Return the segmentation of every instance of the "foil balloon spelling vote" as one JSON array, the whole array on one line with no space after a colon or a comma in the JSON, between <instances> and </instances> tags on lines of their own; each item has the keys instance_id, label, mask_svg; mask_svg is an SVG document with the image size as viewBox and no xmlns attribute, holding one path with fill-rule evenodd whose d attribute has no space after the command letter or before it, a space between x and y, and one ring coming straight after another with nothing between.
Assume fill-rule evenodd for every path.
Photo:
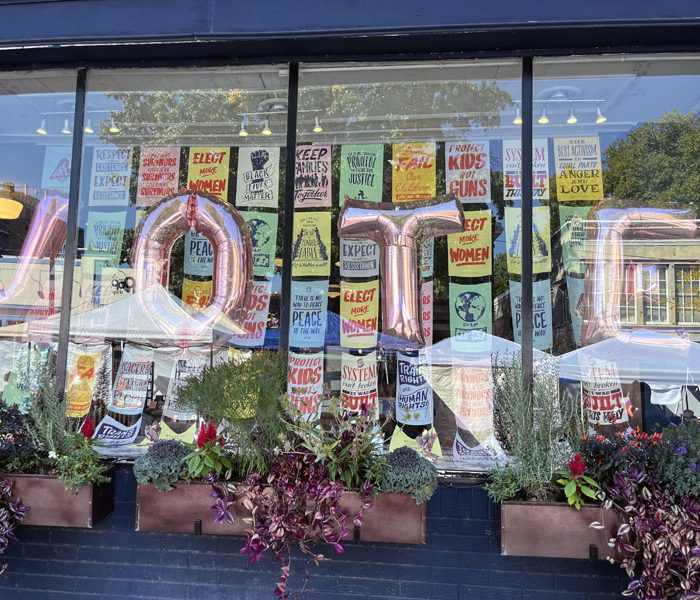
<instances>
[{"instance_id":1,"label":"foil balloon spelling vote","mask_svg":"<svg viewBox=\"0 0 700 600\"><path fill-rule=\"evenodd\" d=\"M420 278L418 261L419 243L429 238L464 231L464 216L462 206L455 197L446 196L433 199L403 203L399 206L389 203L374 203L346 198L339 217L338 232L339 237L373 240L380 248L382 271L382 336L378 344L385 349L405 350L421 348L426 344L421 324L420 297Z\"/></svg>"}]
</instances>

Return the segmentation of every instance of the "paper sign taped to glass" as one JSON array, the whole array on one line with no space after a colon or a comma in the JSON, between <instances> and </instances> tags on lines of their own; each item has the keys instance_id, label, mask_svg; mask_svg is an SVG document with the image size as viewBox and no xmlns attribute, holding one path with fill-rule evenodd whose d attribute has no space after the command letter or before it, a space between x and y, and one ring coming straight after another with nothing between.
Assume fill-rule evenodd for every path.
<instances>
[{"instance_id":1,"label":"paper sign taped to glass","mask_svg":"<svg viewBox=\"0 0 700 600\"><path fill-rule=\"evenodd\" d=\"M292 281L291 308L290 346L297 348L318 348L323 347L325 338L328 314L327 308L329 283L327 279L319 281Z\"/></svg>"},{"instance_id":2,"label":"paper sign taped to glass","mask_svg":"<svg viewBox=\"0 0 700 600\"><path fill-rule=\"evenodd\" d=\"M436 196L436 142L409 142L392 144L392 202L405 202L414 200L429 199Z\"/></svg>"},{"instance_id":3,"label":"paper sign taped to glass","mask_svg":"<svg viewBox=\"0 0 700 600\"><path fill-rule=\"evenodd\" d=\"M503 140L503 161L504 183L503 188L504 200L522 200L522 162L521 139ZM532 154L532 199L549 199L549 168L547 139L533 139Z\"/></svg>"},{"instance_id":4,"label":"paper sign taped to glass","mask_svg":"<svg viewBox=\"0 0 700 600\"><path fill-rule=\"evenodd\" d=\"M292 253L292 270L293 276L309 276L328 277L330 273L331 221L331 212L297 212L294 216L293 244Z\"/></svg>"},{"instance_id":5,"label":"paper sign taped to glass","mask_svg":"<svg viewBox=\"0 0 700 600\"><path fill-rule=\"evenodd\" d=\"M534 349L546 350L552 347L553 343L552 310L552 293L549 279L533 282L532 287L533 342ZM509 290L514 337L515 343L522 344L522 287L521 282L509 281Z\"/></svg>"},{"instance_id":6,"label":"paper sign taped to glass","mask_svg":"<svg viewBox=\"0 0 700 600\"><path fill-rule=\"evenodd\" d=\"M241 213L249 227L253 250L254 275L258 277L271 277L275 272L275 264L277 240L278 222L278 214L256 211L245 211Z\"/></svg>"},{"instance_id":7,"label":"paper sign taped to glass","mask_svg":"<svg viewBox=\"0 0 700 600\"><path fill-rule=\"evenodd\" d=\"M604 198L600 142L598 135L582 137L554 138L554 154L556 166L556 176L557 198L559 202L576 201L598 201Z\"/></svg>"},{"instance_id":8,"label":"paper sign taped to glass","mask_svg":"<svg viewBox=\"0 0 700 600\"><path fill-rule=\"evenodd\" d=\"M315 207L330 207L332 202L331 187L331 157L332 147L328 145L299 145L296 149L294 192L294 208Z\"/></svg>"},{"instance_id":9,"label":"paper sign taped to glass","mask_svg":"<svg viewBox=\"0 0 700 600\"><path fill-rule=\"evenodd\" d=\"M455 196L464 203L472 203L491 202L491 191L489 145L488 141L456 142L446 144L445 148L446 176L446 192Z\"/></svg>"},{"instance_id":10,"label":"paper sign taped to glass","mask_svg":"<svg viewBox=\"0 0 700 600\"><path fill-rule=\"evenodd\" d=\"M341 327L340 344L346 348L374 348L377 344L379 297L379 280L367 282L361 282L341 281L341 302L340 307Z\"/></svg>"},{"instance_id":11,"label":"paper sign taped to glass","mask_svg":"<svg viewBox=\"0 0 700 600\"><path fill-rule=\"evenodd\" d=\"M341 199L346 197L362 200L381 202L383 187L383 164L384 148L383 144L374 144L360 145L344 144L341 149L341 159L339 195Z\"/></svg>"},{"instance_id":12,"label":"paper sign taped to glass","mask_svg":"<svg viewBox=\"0 0 700 600\"><path fill-rule=\"evenodd\" d=\"M491 275L492 269L492 214L490 210L465 212L465 226L463 232L448 235L448 276L453 277L478 277Z\"/></svg>"},{"instance_id":13,"label":"paper sign taped to glass","mask_svg":"<svg viewBox=\"0 0 700 600\"><path fill-rule=\"evenodd\" d=\"M250 292L246 295L245 302L245 315L241 327L243 332L234 334L230 338L230 342L235 345L250 348L264 346L270 303L272 281L268 280L264 281L254 281L250 287Z\"/></svg>"},{"instance_id":14,"label":"paper sign taped to glass","mask_svg":"<svg viewBox=\"0 0 700 600\"><path fill-rule=\"evenodd\" d=\"M138 183L137 187L136 206L141 207L149 207L161 199L177 192L180 163L180 147L176 146L160 147L152 147L142 146L140 152Z\"/></svg>"},{"instance_id":15,"label":"paper sign taped to glass","mask_svg":"<svg viewBox=\"0 0 700 600\"><path fill-rule=\"evenodd\" d=\"M106 207L128 206L129 200L131 177L132 148L119 147L115 145L95 146L92 153L92 162L88 198L88 202L91 207L101 206Z\"/></svg>"},{"instance_id":16,"label":"paper sign taped to glass","mask_svg":"<svg viewBox=\"0 0 700 600\"><path fill-rule=\"evenodd\" d=\"M92 405L97 373L103 361L110 366L109 373L111 380L111 358L112 350L111 345L103 344L91 346L85 346L69 342L66 387L66 413L68 417L77 418L86 416L89 412Z\"/></svg>"}]
</instances>

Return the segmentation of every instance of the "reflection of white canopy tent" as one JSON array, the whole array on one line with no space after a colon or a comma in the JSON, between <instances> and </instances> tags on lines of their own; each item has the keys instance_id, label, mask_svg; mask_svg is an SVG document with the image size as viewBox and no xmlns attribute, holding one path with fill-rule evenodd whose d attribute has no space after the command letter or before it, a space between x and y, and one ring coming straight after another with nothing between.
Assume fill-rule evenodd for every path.
<instances>
[{"instance_id":1,"label":"reflection of white canopy tent","mask_svg":"<svg viewBox=\"0 0 700 600\"><path fill-rule=\"evenodd\" d=\"M482 334L484 338L477 341L462 342L451 338L447 338L431 346L426 347L420 351L420 364L427 365L468 365L478 363L483 363L488 360L489 364L495 363L499 365L507 364L522 351L520 344L500 337L487 334ZM539 350L533 348L533 355L536 361L548 355Z\"/></svg>"}]
</instances>

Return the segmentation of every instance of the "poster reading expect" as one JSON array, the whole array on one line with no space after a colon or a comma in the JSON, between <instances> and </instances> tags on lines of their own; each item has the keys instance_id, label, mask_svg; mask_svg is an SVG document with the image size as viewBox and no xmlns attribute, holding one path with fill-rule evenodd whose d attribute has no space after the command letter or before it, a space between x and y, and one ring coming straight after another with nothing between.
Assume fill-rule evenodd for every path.
<instances>
[{"instance_id":1,"label":"poster reading expect","mask_svg":"<svg viewBox=\"0 0 700 600\"><path fill-rule=\"evenodd\" d=\"M503 140L504 200L522 200L522 177L521 165L522 161L521 142L518 138L517 140ZM533 173L532 193L533 199L549 199L549 163L546 139L533 139L532 169Z\"/></svg>"},{"instance_id":2,"label":"poster reading expect","mask_svg":"<svg viewBox=\"0 0 700 600\"><path fill-rule=\"evenodd\" d=\"M280 151L279 147L240 147L239 151L236 193L236 205L240 207L260 207L277 208L279 195L279 173Z\"/></svg>"},{"instance_id":3,"label":"poster reading expect","mask_svg":"<svg viewBox=\"0 0 700 600\"><path fill-rule=\"evenodd\" d=\"M448 276L453 277L478 277L491 275L492 269L492 259L491 255L492 241L492 215L490 209L480 211L469 211L464 213L465 223L464 233L448 234Z\"/></svg>"},{"instance_id":4,"label":"poster reading expect","mask_svg":"<svg viewBox=\"0 0 700 600\"><path fill-rule=\"evenodd\" d=\"M341 361L341 409L350 412L358 412L364 409L368 411L371 419L379 419L379 412L377 386L378 380L378 369L376 352L360 355L354 355L343 351Z\"/></svg>"},{"instance_id":5,"label":"poster reading expect","mask_svg":"<svg viewBox=\"0 0 700 600\"><path fill-rule=\"evenodd\" d=\"M321 417L323 393L323 369L324 353L321 351L313 354L305 354L290 352L288 360L288 374L287 391L289 400L294 408L298 411L304 420L317 420Z\"/></svg>"},{"instance_id":6,"label":"poster reading expect","mask_svg":"<svg viewBox=\"0 0 700 600\"><path fill-rule=\"evenodd\" d=\"M396 415L397 423L411 425L430 425L433 421L433 390L428 384L419 367L419 360L418 356L397 353Z\"/></svg>"},{"instance_id":7,"label":"poster reading expect","mask_svg":"<svg viewBox=\"0 0 700 600\"><path fill-rule=\"evenodd\" d=\"M464 351L480 351L487 347L487 341L492 329L492 298L490 282L479 284L469 285L449 282L450 330L452 338L452 346Z\"/></svg>"},{"instance_id":8,"label":"poster reading expect","mask_svg":"<svg viewBox=\"0 0 700 600\"><path fill-rule=\"evenodd\" d=\"M347 348L371 348L377 346L379 284L378 280L367 282L359 282L341 281L341 299L340 310L341 324L340 345Z\"/></svg>"},{"instance_id":9,"label":"poster reading expect","mask_svg":"<svg viewBox=\"0 0 700 600\"><path fill-rule=\"evenodd\" d=\"M270 303L271 289L272 282L268 280L266 281L254 281L251 286L250 293L246 295L245 304L246 311L244 320L242 326L243 332L235 334L231 337L231 343L237 346L250 347L263 347L264 345Z\"/></svg>"},{"instance_id":10,"label":"poster reading expect","mask_svg":"<svg viewBox=\"0 0 700 600\"><path fill-rule=\"evenodd\" d=\"M433 342L433 280L429 280L422 283L421 290L421 324L423 331L426 346L431 346Z\"/></svg>"},{"instance_id":11,"label":"poster reading expect","mask_svg":"<svg viewBox=\"0 0 700 600\"><path fill-rule=\"evenodd\" d=\"M275 271L275 265L278 223L278 213L272 213L253 211L243 211L240 213L249 226L253 249L254 275L260 277L269 277L273 275Z\"/></svg>"},{"instance_id":12,"label":"poster reading expect","mask_svg":"<svg viewBox=\"0 0 700 600\"><path fill-rule=\"evenodd\" d=\"M330 273L331 216L331 212L305 212L294 214L292 269L293 276L309 276L328 277Z\"/></svg>"},{"instance_id":13,"label":"poster reading expect","mask_svg":"<svg viewBox=\"0 0 700 600\"><path fill-rule=\"evenodd\" d=\"M330 207L332 198L331 191L331 145L299 145L296 150L295 175L295 189L294 204L295 208L314 207Z\"/></svg>"},{"instance_id":14,"label":"poster reading expect","mask_svg":"<svg viewBox=\"0 0 700 600\"><path fill-rule=\"evenodd\" d=\"M314 348L323 347L327 323L327 310L329 283L327 279L320 281L292 281L290 346L298 348Z\"/></svg>"},{"instance_id":15,"label":"poster reading expect","mask_svg":"<svg viewBox=\"0 0 700 600\"><path fill-rule=\"evenodd\" d=\"M343 145L341 151L341 163L339 196L342 204L345 197L369 201L381 202L382 198L383 178L383 162L384 148L382 144L371 144L367 145Z\"/></svg>"},{"instance_id":16,"label":"poster reading expect","mask_svg":"<svg viewBox=\"0 0 700 600\"><path fill-rule=\"evenodd\" d=\"M340 275L345 278L376 277L379 273L379 247L375 242L368 240L340 238Z\"/></svg>"},{"instance_id":17,"label":"poster reading expect","mask_svg":"<svg viewBox=\"0 0 700 600\"><path fill-rule=\"evenodd\" d=\"M392 201L399 202L432 198L436 196L436 144L432 142L411 142L392 144Z\"/></svg>"},{"instance_id":18,"label":"poster reading expect","mask_svg":"<svg viewBox=\"0 0 700 600\"><path fill-rule=\"evenodd\" d=\"M551 249L550 214L548 206L533 207L532 217L533 221L533 231L532 235L533 245L533 262L532 267L533 273L549 273L551 269ZM509 273L520 274L522 266L522 232L521 209L513 207L505 207L506 246L507 256L507 269Z\"/></svg>"},{"instance_id":19,"label":"poster reading expect","mask_svg":"<svg viewBox=\"0 0 700 600\"><path fill-rule=\"evenodd\" d=\"M554 152L556 168L556 176L557 198L559 202L576 201L598 201L604 198L601 158L600 141L598 136L554 138Z\"/></svg>"},{"instance_id":20,"label":"poster reading expect","mask_svg":"<svg viewBox=\"0 0 700 600\"><path fill-rule=\"evenodd\" d=\"M532 282L533 294L533 346L540 350L547 350L553 346L552 307L551 289L549 280ZM518 344L522 344L522 287L520 282L510 281L509 286L512 320L514 335L514 341Z\"/></svg>"},{"instance_id":21,"label":"poster reading expect","mask_svg":"<svg viewBox=\"0 0 700 600\"><path fill-rule=\"evenodd\" d=\"M88 198L90 206L127 206L129 201L129 192L131 177L132 148L120 148L116 146L97 146L93 148L91 174Z\"/></svg>"},{"instance_id":22,"label":"poster reading expect","mask_svg":"<svg viewBox=\"0 0 700 600\"><path fill-rule=\"evenodd\" d=\"M111 411L122 414L134 415L142 412L150 385L153 363L153 350L140 348L128 344L124 346L121 360L113 386L111 402L108 407Z\"/></svg>"},{"instance_id":23,"label":"poster reading expect","mask_svg":"<svg viewBox=\"0 0 700 600\"><path fill-rule=\"evenodd\" d=\"M582 384L583 399L590 423L594 425L614 425L628 422L628 416L626 408L628 399L623 397L616 364L602 360L598 360L587 365L584 371L587 375Z\"/></svg>"},{"instance_id":24,"label":"poster reading expect","mask_svg":"<svg viewBox=\"0 0 700 600\"><path fill-rule=\"evenodd\" d=\"M458 143L446 143L446 192L454 195L464 203L477 202L489 202L491 198L490 163L489 156L489 141Z\"/></svg>"},{"instance_id":25,"label":"poster reading expect","mask_svg":"<svg viewBox=\"0 0 700 600\"><path fill-rule=\"evenodd\" d=\"M167 147L142 147L140 152L138 181L136 203L137 207L149 207L161 199L178 191L178 179L180 163L180 148L175 146Z\"/></svg>"}]
</instances>

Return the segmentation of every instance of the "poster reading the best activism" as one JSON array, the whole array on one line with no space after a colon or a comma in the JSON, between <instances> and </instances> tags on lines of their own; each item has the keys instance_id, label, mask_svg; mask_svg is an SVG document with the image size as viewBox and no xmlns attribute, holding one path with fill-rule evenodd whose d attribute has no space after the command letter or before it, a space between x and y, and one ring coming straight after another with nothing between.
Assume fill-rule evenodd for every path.
<instances>
[{"instance_id":1,"label":"poster reading the best activism","mask_svg":"<svg viewBox=\"0 0 700 600\"><path fill-rule=\"evenodd\" d=\"M309 421L317 420L321 417L323 393L323 369L324 353L321 351L316 353L306 354L290 352L288 356L288 372L287 391L289 400L302 419Z\"/></svg>"},{"instance_id":2,"label":"poster reading the best activism","mask_svg":"<svg viewBox=\"0 0 700 600\"><path fill-rule=\"evenodd\" d=\"M66 416L73 418L84 417L91 409L97 374L104 360L110 383L112 373L111 364L112 354L110 345L102 344L91 346L85 346L69 342L66 387Z\"/></svg>"},{"instance_id":3,"label":"poster reading the best activism","mask_svg":"<svg viewBox=\"0 0 700 600\"><path fill-rule=\"evenodd\" d=\"M182 281L182 300L187 304L197 309L201 309L207 306L211 298L212 288L212 281L208 280L202 281L194 280L184 277Z\"/></svg>"},{"instance_id":4,"label":"poster reading the best activism","mask_svg":"<svg viewBox=\"0 0 700 600\"><path fill-rule=\"evenodd\" d=\"M370 418L379 419L379 411L377 387L378 379L378 368L376 351L361 355L354 355L343 351L341 361L341 407L343 411L351 412L368 411Z\"/></svg>"},{"instance_id":5,"label":"poster reading the best activism","mask_svg":"<svg viewBox=\"0 0 700 600\"><path fill-rule=\"evenodd\" d=\"M429 280L422 283L421 290L421 324L426 346L431 346L433 342L433 280Z\"/></svg>"},{"instance_id":6,"label":"poster reading the best activism","mask_svg":"<svg viewBox=\"0 0 700 600\"><path fill-rule=\"evenodd\" d=\"M176 146L166 147L142 147L140 152L138 181L136 201L136 205L140 207L149 207L161 199L178 192L178 181L180 162L180 148Z\"/></svg>"},{"instance_id":7,"label":"poster reading the best activism","mask_svg":"<svg viewBox=\"0 0 700 600\"><path fill-rule=\"evenodd\" d=\"M260 207L277 208L279 195L279 173L280 151L279 147L241 147L239 151L236 193L236 205L240 207Z\"/></svg>"},{"instance_id":8,"label":"poster reading the best activism","mask_svg":"<svg viewBox=\"0 0 700 600\"><path fill-rule=\"evenodd\" d=\"M113 263L119 263L122 249L126 218L126 210L115 212L103 212L89 211L85 234L85 255L102 258Z\"/></svg>"},{"instance_id":9,"label":"poster reading the best activism","mask_svg":"<svg viewBox=\"0 0 700 600\"><path fill-rule=\"evenodd\" d=\"M184 240L184 249L183 270L186 275L211 276L213 271L214 255L213 247L207 238L203 235L189 230L185 235Z\"/></svg>"},{"instance_id":10,"label":"poster reading the best activism","mask_svg":"<svg viewBox=\"0 0 700 600\"><path fill-rule=\"evenodd\" d=\"M450 277L476 277L492 275L492 258L491 254L492 242L492 215L490 209L481 211L469 211L464 213L465 225L464 232L451 234L448 235L448 273Z\"/></svg>"},{"instance_id":11,"label":"poster reading the best activism","mask_svg":"<svg viewBox=\"0 0 700 600\"><path fill-rule=\"evenodd\" d=\"M587 376L582 382L583 401L587 411L589 422L594 425L614 425L628 422L628 416L626 408L628 401L623 395L618 374L617 367L614 363L601 360L593 360L584 370Z\"/></svg>"},{"instance_id":12,"label":"poster reading the best activism","mask_svg":"<svg viewBox=\"0 0 700 600\"><path fill-rule=\"evenodd\" d=\"M533 207L533 230L532 234L533 250L533 273L547 273L551 271L551 249L550 214L548 206ZM507 269L509 273L520 274L522 266L522 232L521 209L513 207L506 207L505 212L506 245L507 255Z\"/></svg>"},{"instance_id":13,"label":"poster reading the best activism","mask_svg":"<svg viewBox=\"0 0 700 600\"><path fill-rule=\"evenodd\" d=\"M294 204L295 208L314 207L330 207L332 198L331 191L331 145L299 145L296 150L295 175L295 191Z\"/></svg>"},{"instance_id":14,"label":"poster reading the best activism","mask_svg":"<svg viewBox=\"0 0 700 600\"><path fill-rule=\"evenodd\" d=\"M185 350L174 362L170 376L166 395L166 399L162 414L165 417L182 421L192 420L196 418L196 412L186 409L179 404L179 392L189 378L200 375L202 371L209 363L208 357L194 355Z\"/></svg>"},{"instance_id":15,"label":"poster reading the best activism","mask_svg":"<svg viewBox=\"0 0 700 600\"><path fill-rule=\"evenodd\" d=\"M327 323L327 310L329 283L327 279L319 281L292 281L291 308L290 346L298 348L312 348L323 347Z\"/></svg>"},{"instance_id":16,"label":"poster reading the best activism","mask_svg":"<svg viewBox=\"0 0 700 600\"><path fill-rule=\"evenodd\" d=\"M492 307L491 282L469 285L449 282L450 329L453 346L465 351L479 351L483 350L492 331Z\"/></svg>"},{"instance_id":17,"label":"poster reading the best activism","mask_svg":"<svg viewBox=\"0 0 700 600\"><path fill-rule=\"evenodd\" d=\"M250 232L253 249L254 275L260 277L268 277L273 275L275 271L275 264L278 226L278 213L272 213L253 211L244 211L240 213L250 228Z\"/></svg>"},{"instance_id":18,"label":"poster reading the best activism","mask_svg":"<svg viewBox=\"0 0 700 600\"><path fill-rule=\"evenodd\" d=\"M129 192L131 177L132 149L113 146L96 146L93 150L89 193L88 197L90 206L127 206L129 202Z\"/></svg>"},{"instance_id":19,"label":"poster reading the best activism","mask_svg":"<svg viewBox=\"0 0 700 600\"><path fill-rule=\"evenodd\" d=\"M554 152L556 168L556 178L557 198L559 202L576 201L584 200L589 201L598 201L604 198L601 158L600 141L598 136L591 136L587 137L554 138Z\"/></svg>"},{"instance_id":20,"label":"poster reading the best activism","mask_svg":"<svg viewBox=\"0 0 700 600\"><path fill-rule=\"evenodd\" d=\"M493 419L493 383L492 366L488 360L485 364L467 365L454 365L452 371L452 393L456 423L458 427L467 431L481 444L494 435Z\"/></svg>"},{"instance_id":21,"label":"poster reading the best activism","mask_svg":"<svg viewBox=\"0 0 700 600\"><path fill-rule=\"evenodd\" d=\"M57 191L69 193L72 150L71 146L47 146L45 150L41 186L45 190Z\"/></svg>"},{"instance_id":22,"label":"poster reading the best activism","mask_svg":"<svg viewBox=\"0 0 700 600\"><path fill-rule=\"evenodd\" d=\"M265 337L270 304L271 288L272 283L269 279L265 281L254 281L251 286L250 293L246 295L245 304L246 311L244 320L241 326L244 332L232 335L230 342L237 346L247 347L251 348L264 346Z\"/></svg>"},{"instance_id":23,"label":"poster reading the best activism","mask_svg":"<svg viewBox=\"0 0 700 600\"><path fill-rule=\"evenodd\" d=\"M587 231L586 218L591 207L560 205L559 211L561 238L561 242L565 271L572 274L585 275L585 255Z\"/></svg>"},{"instance_id":24,"label":"poster reading the best activism","mask_svg":"<svg viewBox=\"0 0 700 600\"><path fill-rule=\"evenodd\" d=\"M491 198L490 163L489 154L489 141L479 142L459 142L446 144L446 192L454 195L464 203L477 202L489 202Z\"/></svg>"},{"instance_id":25,"label":"poster reading the best activism","mask_svg":"<svg viewBox=\"0 0 700 600\"><path fill-rule=\"evenodd\" d=\"M411 425L430 425L433 421L433 390L428 384L419 367L419 360L418 356L397 353L396 415L397 423Z\"/></svg>"},{"instance_id":26,"label":"poster reading the best activism","mask_svg":"<svg viewBox=\"0 0 700 600\"><path fill-rule=\"evenodd\" d=\"M533 346L540 350L547 350L553 346L552 307L551 289L549 280L544 281L536 281L532 283L533 291L532 305L533 315ZM522 335L522 287L520 282L509 281L509 286L512 320L515 342L521 345Z\"/></svg>"},{"instance_id":27,"label":"poster reading the best activism","mask_svg":"<svg viewBox=\"0 0 700 600\"><path fill-rule=\"evenodd\" d=\"M330 212L305 212L295 213L294 218L292 268L293 276L309 276L328 277L330 273L331 214Z\"/></svg>"},{"instance_id":28,"label":"poster reading the best activism","mask_svg":"<svg viewBox=\"0 0 700 600\"><path fill-rule=\"evenodd\" d=\"M116 413L133 415L142 413L150 386L153 364L153 350L140 348L128 344L124 346L121 360L112 389L112 398L108 408Z\"/></svg>"},{"instance_id":29,"label":"poster reading the best activism","mask_svg":"<svg viewBox=\"0 0 700 600\"><path fill-rule=\"evenodd\" d=\"M521 165L522 161L521 142L518 138L517 140L503 140L504 200L522 200L522 182ZM532 173L533 177L532 190L533 199L549 199L549 169L547 143L547 139L533 139Z\"/></svg>"},{"instance_id":30,"label":"poster reading the best activism","mask_svg":"<svg viewBox=\"0 0 700 600\"><path fill-rule=\"evenodd\" d=\"M342 203L346 197L354 199L377 202L381 202L382 198L383 178L383 162L384 148L382 144L370 144L368 145L343 145L341 151L340 185L339 194Z\"/></svg>"},{"instance_id":31,"label":"poster reading the best activism","mask_svg":"<svg viewBox=\"0 0 700 600\"><path fill-rule=\"evenodd\" d=\"M378 245L374 241L360 239L340 238L340 275L345 278L376 277L379 273L379 258L380 254Z\"/></svg>"},{"instance_id":32,"label":"poster reading the best activism","mask_svg":"<svg viewBox=\"0 0 700 600\"><path fill-rule=\"evenodd\" d=\"M421 247L421 253L419 258L420 262L420 270L422 278L428 278L433 277L434 271L435 238L430 238L425 240Z\"/></svg>"},{"instance_id":33,"label":"poster reading the best activism","mask_svg":"<svg viewBox=\"0 0 700 600\"><path fill-rule=\"evenodd\" d=\"M377 345L379 285L379 280L365 282L359 282L341 281L341 302L340 306L341 328L340 345L347 348L371 348Z\"/></svg>"},{"instance_id":34,"label":"poster reading the best activism","mask_svg":"<svg viewBox=\"0 0 700 600\"><path fill-rule=\"evenodd\" d=\"M92 439L104 445L111 446L131 444L136 440L142 424L142 417L137 420L137 422L129 426L122 424L107 414L96 427Z\"/></svg>"},{"instance_id":35,"label":"poster reading the best activism","mask_svg":"<svg viewBox=\"0 0 700 600\"><path fill-rule=\"evenodd\" d=\"M581 338L583 322L585 297L585 279L566 275L566 281L570 315L575 343L577 347L581 347Z\"/></svg>"},{"instance_id":36,"label":"poster reading the best activism","mask_svg":"<svg viewBox=\"0 0 700 600\"><path fill-rule=\"evenodd\" d=\"M187 177L188 189L206 192L226 201L228 196L228 184L230 151L229 147L191 147L189 152L188 171Z\"/></svg>"},{"instance_id":37,"label":"poster reading the best activism","mask_svg":"<svg viewBox=\"0 0 700 600\"><path fill-rule=\"evenodd\" d=\"M392 201L399 202L432 198L436 196L436 144L432 142L411 142L392 144Z\"/></svg>"}]
</instances>

